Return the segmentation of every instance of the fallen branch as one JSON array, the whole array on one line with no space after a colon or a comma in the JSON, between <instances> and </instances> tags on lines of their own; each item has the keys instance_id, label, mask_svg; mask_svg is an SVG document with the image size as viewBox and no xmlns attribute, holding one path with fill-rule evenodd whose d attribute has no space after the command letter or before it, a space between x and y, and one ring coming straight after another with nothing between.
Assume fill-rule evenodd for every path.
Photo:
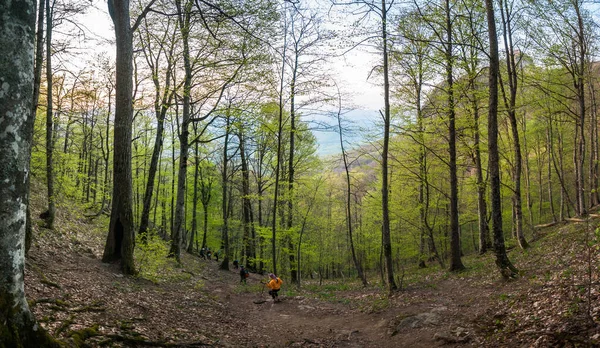
<instances>
[{"instance_id":1,"label":"fallen branch","mask_svg":"<svg viewBox=\"0 0 600 348\"><path fill-rule=\"evenodd\" d=\"M560 223L561 223L561 221L557 221L555 222L548 223L546 224L542 224L534 226L534 229L539 229L543 228L550 227L554 226Z\"/></svg>"},{"instance_id":2,"label":"fallen branch","mask_svg":"<svg viewBox=\"0 0 600 348\"><path fill-rule=\"evenodd\" d=\"M588 221L588 220L580 218L566 218L565 220L569 222L583 223Z\"/></svg>"}]
</instances>

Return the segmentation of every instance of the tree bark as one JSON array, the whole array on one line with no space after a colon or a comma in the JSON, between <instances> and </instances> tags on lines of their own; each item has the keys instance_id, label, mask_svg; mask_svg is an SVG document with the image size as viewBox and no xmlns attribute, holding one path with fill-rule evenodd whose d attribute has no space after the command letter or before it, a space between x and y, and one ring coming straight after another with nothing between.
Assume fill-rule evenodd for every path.
<instances>
[{"instance_id":1,"label":"tree bark","mask_svg":"<svg viewBox=\"0 0 600 348\"><path fill-rule=\"evenodd\" d=\"M341 122L341 114L342 110L341 97L338 90L338 110L337 117L339 136L341 150L345 173L346 195L346 220L347 230L353 262L357 271L359 277L365 287L368 286L367 278L357 257L355 249L353 234L353 219L351 201L351 188L350 167L344 145L343 134L343 130ZM304 223L303 225L303 231L304 229Z\"/></svg>"},{"instance_id":2,"label":"tree bark","mask_svg":"<svg viewBox=\"0 0 600 348\"><path fill-rule=\"evenodd\" d=\"M194 167L195 165L194 172L193 199L192 206L192 223L190 236L190 240L187 248L187 252L192 253L194 245L194 240L197 236L197 214L198 192L199 163L200 161L199 152L199 148L198 142L195 142L194 147ZM193 129L196 130L196 128Z\"/></svg>"},{"instance_id":3,"label":"tree bark","mask_svg":"<svg viewBox=\"0 0 600 348\"><path fill-rule=\"evenodd\" d=\"M54 223L56 211L55 206L54 180L53 157L53 85L52 62L52 53L51 49L52 37L52 32L53 2L51 6L50 0L46 0L46 68L47 98L46 121L46 168L47 190L47 200L48 208L45 220L47 228L54 229Z\"/></svg>"},{"instance_id":4,"label":"tree bark","mask_svg":"<svg viewBox=\"0 0 600 348\"><path fill-rule=\"evenodd\" d=\"M225 135L223 148L222 169L222 210L223 222L221 246L225 248L225 254L222 262L220 266L221 269L228 270L229 268L227 255L229 254L229 222L228 199L230 192L228 192L229 185L228 180L228 160L229 162L228 152L230 129L230 116L228 111L226 115Z\"/></svg>"},{"instance_id":5,"label":"tree bark","mask_svg":"<svg viewBox=\"0 0 600 348\"><path fill-rule=\"evenodd\" d=\"M133 108L132 97L133 88L132 77L133 72L132 59L133 52L132 43L132 31L130 25L129 0L108 0L108 6L115 29L116 41L116 98L114 128L113 184L113 199L109 230L103 256L103 262L121 261L121 269L124 274L136 274L133 255L135 241L134 234L132 202L131 144L132 136Z\"/></svg>"},{"instance_id":6,"label":"tree bark","mask_svg":"<svg viewBox=\"0 0 600 348\"><path fill-rule=\"evenodd\" d=\"M388 54L387 23L387 9L386 0L381 0L381 31L383 46L383 57L384 97L384 134L382 154L382 247L385 258L387 276L388 288L390 292L398 289L394 277L392 257L391 238L389 210L389 189L388 166L388 159L391 117L390 104L390 94Z\"/></svg>"},{"instance_id":7,"label":"tree bark","mask_svg":"<svg viewBox=\"0 0 600 348\"><path fill-rule=\"evenodd\" d=\"M498 44L494 11L493 0L485 0L489 34L490 52L489 81L488 85L490 93L489 98L488 131L488 144L491 191L492 227L494 239L494 250L496 258L496 264L504 278L510 278L517 276L517 271L508 258L505 247L502 226L501 195L500 188L499 153L498 146L498 123L497 119L498 107L498 77L499 65Z\"/></svg>"},{"instance_id":8,"label":"tree bark","mask_svg":"<svg viewBox=\"0 0 600 348\"><path fill-rule=\"evenodd\" d=\"M30 125L29 133L30 140L33 136L33 126L36 117L39 99L41 80L41 75L43 63L44 44L44 35L45 1L39 1L37 24L37 29L35 43L36 47L35 54L33 95L33 101L31 113L31 119L33 120ZM27 254L31 245L33 231L31 223L31 216L29 203L27 204L26 221L26 232L25 253ZM29 174L27 177L27 202L29 202L30 180Z\"/></svg>"},{"instance_id":9,"label":"tree bark","mask_svg":"<svg viewBox=\"0 0 600 348\"><path fill-rule=\"evenodd\" d=\"M509 95L507 99L503 89L504 102L507 109L513 138L514 164L513 173L514 188L512 200L515 220L515 232L519 246L523 249L529 248L524 236L523 225L522 198L521 188L522 166L522 158L517 119L516 114L516 102L518 87L518 73L516 61L516 55L512 39L511 13L510 9L504 6L504 0L500 0L500 10L503 27L503 38L505 50L507 54L506 64L509 89Z\"/></svg>"},{"instance_id":10,"label":"tree bark","mask_svg":"<svg viewBox=\"0 0 600 348\"><path fill-rule=\"evenodd\" d=\"M458 190L456 143L455 111L453 71L453 55L452 48L453 44L452 29L452 22L450 14L450 0L445 0L446 32L447 37L445 57L446 61L446 70L447 96L449 124L449 158L450 180L450 259L449 271L459 271L465 268L461 259L461 247L459 229Z\"/></svg>"},{"instance_id":11,"label":"tree bark","mask_svg":"<svg viewBox=\"0 0 600 348\"><path fill-rule=\"evenodd\" d=\"M185 72L183 90L183 110L181 126L179 137L180 148L179 157L179 166L177 186L177 197L175 209L175 218L170 251L169 255L175 257L178 263L181 263L180 255L181 251L182 238L185 232L185 208L187 168L189 145L189 127L191 120L190 104L191 94L192 72L189 43L191 8L193 4L191 1L186 1L183 8L180 0L176 0L175 3L177 7L178 23L181 34L181 39L183 46L183 52L184 68Z\"/></svg>"},{"instance_id":12,"label":"tree bark","mask_svg":"<svg viewBox=\"0 0 600 348\"><path fill-rule=\"evenodd\" d=\"M33 132L34 60L34 40L36 13L36 2L31 0L17 1L0 1L0 46L4 50L0 57L0 80L1 84L0 101L0 183L0 222L0 284L0 346L13 347L60 347L57 343L39 326L29 308L24 290L25 244L27 218L29 165Z\"/></svg>"}]
</instances>

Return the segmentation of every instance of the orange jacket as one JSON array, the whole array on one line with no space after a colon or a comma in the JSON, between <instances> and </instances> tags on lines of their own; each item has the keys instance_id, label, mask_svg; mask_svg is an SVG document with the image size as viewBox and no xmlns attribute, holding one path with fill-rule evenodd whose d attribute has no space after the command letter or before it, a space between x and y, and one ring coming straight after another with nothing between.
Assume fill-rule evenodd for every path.
<instances>
[{"instance_id":1,"label":"orange jacket","mask_svg":"<svg viewBox=\"0 0 600 348\"><path fill-rule=\"evenodd\" d=\"M267 287L273 290L279 290L283 282L280 278L275 278L277 279L271 279L269 283L266 284Z\"/></svg>"}]
</instances>

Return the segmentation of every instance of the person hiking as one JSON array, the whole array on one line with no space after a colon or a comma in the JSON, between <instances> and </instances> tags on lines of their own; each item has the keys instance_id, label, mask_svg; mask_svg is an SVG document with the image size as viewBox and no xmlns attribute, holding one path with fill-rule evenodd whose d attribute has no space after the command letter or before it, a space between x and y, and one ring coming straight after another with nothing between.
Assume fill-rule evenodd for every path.
<instances>
[{"instance_id":1,"label":"person hiking","mask_svg":"<svg viewBox=\"0 0 600 348\"><path fill-rule=\"evenodd\" d=\"M221 249L217 250L215 253L216 260L218 263L219 259L219 258L221 254Z\"/></svg>"},{"instance_id":2,"label":"person hiking","mask_svg":"<svg viewBox=\"0 0 600 348\"><path fill-rule=\"evenodd\" d=\"M205 248L201 248L200 253L200 257L205 260L206 260L206 257Z\"/></svg>"},{"instance_id":3,"label":"person hiking","mask_svg":"<svg viewBox=\"0 0 600 348\"><path fill-rule=\"evenodd\" d=\"M212 253L210 249L208 248L207 247L207 251L206 255L208 260L211 260Z\"/></svg>"},{"instance_id":4,"label":"person hiking","mask_svg":"<svg viewBox=\"0 0 600 348\"><path fill-rule=\"evenodd\" d=\"M249 276L249 273L247 269L246 270L244 266L241 266L240 273L239 271L240 277L240 282L243 282L244 284L248 284L247 283L246 281Z\"/></svg>"},{"instance_id":5,"label":"person hiking","mask_svg":"<svg viewBox=\"0 0 600 348\"><path fill-rule=\"evenodd\" d=\"M233 261L233 265L235 269L238 269L239 267L239 262L237 259Z\"/></svg>"},{"instance_id":6,"label":"person hiking","mask_svg":"<svg viewBox=\"0 0 600 348\"><path fill-rule=\"evenodd\" d=\"M269 273L270 281L265 285L271 290L267 293L272 296L273 300L277 302L278 300L278 293L283 282L282 280L272 273Z\"/></svg>"}]
</instances>

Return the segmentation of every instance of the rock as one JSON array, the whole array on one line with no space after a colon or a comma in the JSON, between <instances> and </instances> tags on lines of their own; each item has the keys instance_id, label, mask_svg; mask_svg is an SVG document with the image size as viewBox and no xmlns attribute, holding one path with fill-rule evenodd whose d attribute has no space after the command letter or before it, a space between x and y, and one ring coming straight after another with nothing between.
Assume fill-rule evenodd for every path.
<instances>
[{"instance_id":1,"label":"rock","mask_svg":"<svg viewBox=\"0 0 600 348\"><path fill-rule=\"evenodd\" d=\"M419 328L425 326L434 326L438 325L441 319L439 315L435 313L428 312L426 313L421 313L414 316L407 317L400 322L396 328L396 331L407 328Z\"/></svg>"},{"instance_id":2,"label":"rock","mask_svg":"<svg viewBox=\"0 0 600 348\"><path fill-rule=\"evenodd\" d=\"M434 335L434 340L439 341L445 344L450 344L465 343L469 341L470 337L468 332L465 328L457 327L454 331L454 333L450 332L439 332Z\"/></svg>"},{"instance_id":3,"label":"rock","mask_svg":"<svg viewBox=\"0 0 600 348\"><path fill-rule=\"evenodd\" d=\"M448 310L449 309L445 306L440 306L433 308L431 311L431 313L438 313L443 312Z\"/></svg>"}]
</instances>

